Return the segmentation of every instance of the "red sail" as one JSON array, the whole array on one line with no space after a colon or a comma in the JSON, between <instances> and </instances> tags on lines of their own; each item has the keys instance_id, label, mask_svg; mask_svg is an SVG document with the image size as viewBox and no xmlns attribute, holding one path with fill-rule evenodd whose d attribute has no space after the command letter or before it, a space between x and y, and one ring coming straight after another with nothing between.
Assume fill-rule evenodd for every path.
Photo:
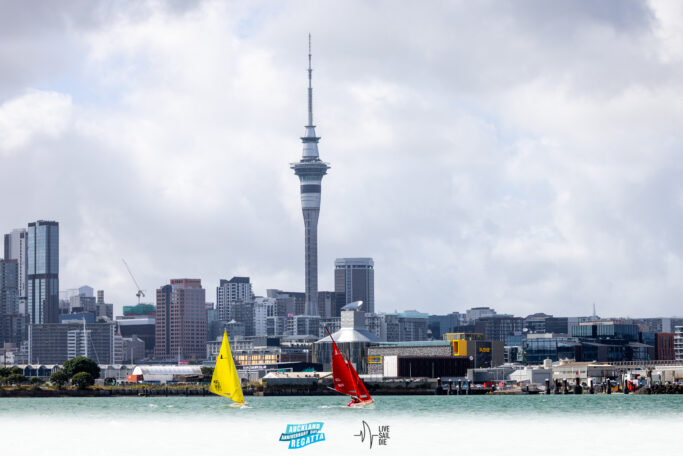
<instances>
[{"instance_id":1,"label":"red sail","mask_svg":"<svg viewBox=\"0 0 683 456\"><path fill-rule=\"evenodd\" d=\"M343 357L336 344L330 335L333 344L332 365L332 371L335 390L344 394L355 396L357 395L355 384L355 382L349 369Z\"/></svg>"},{"instance_id":2,"label":"red sail","mask_svg":"<svg viewBox=\"0 0 683 456\"><path fill-rule=\"evenodd\" d=\"M362 402L367 401L371 401L372 399L367 390L364 384L360 378L357 372L354 368L352 364L348 361L348 366L354 381L357 391L357 396Z\"/></svg>"}]
</instances>

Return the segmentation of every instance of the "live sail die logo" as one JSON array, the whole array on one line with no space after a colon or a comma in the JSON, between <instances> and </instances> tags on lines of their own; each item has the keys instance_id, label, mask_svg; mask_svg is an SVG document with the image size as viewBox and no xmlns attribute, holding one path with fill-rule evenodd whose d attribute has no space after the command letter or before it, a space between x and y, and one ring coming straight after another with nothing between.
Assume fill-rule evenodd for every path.
<instances>
[{"instance_id":1,"label":"live sail die logo","mask_svg":"<svg viewBox=\"0 0 683 456\"><path fill-rule=\"evenodd\" d=\"M321 431L324 424L323 422L310 422L312 423L296 424L288 424L285 432L281 434L279 441L289 441L288 449L296 449L305 447L305 446L325 440L325 434Z\"/></svg>"},{"instance_id":2,"label":"live sail die logo","mask_svg":"<svg viewBox=\"0 0 683 456\"><path fill-rule=\"evenodd\" d=\"M369 446L369 449L372 449L373 443L377 442L379 446L380 445L387 445L389 438L389 425L380 425L377 429L377 433L373 433L370 426L367 422L363 420L361 426L360 432L358 434L354 434L355 437L359 437L362 443L367 442Z\"/></svg>"}]
</instances>

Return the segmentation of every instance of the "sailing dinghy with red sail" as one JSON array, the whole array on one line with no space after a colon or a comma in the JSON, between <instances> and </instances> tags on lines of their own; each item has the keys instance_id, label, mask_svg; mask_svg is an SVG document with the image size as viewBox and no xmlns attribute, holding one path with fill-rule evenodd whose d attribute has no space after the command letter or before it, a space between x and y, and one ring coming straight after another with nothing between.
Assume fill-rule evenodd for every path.
<instances>
[{"instance_id":1,"label":"sailing dinghy with red sail","mask_svg":"<svg viewBox=\"0 0 683 456\"><path fill-rule=\"evenodd\" d=\"M332 362L332 372L334 389L339 392L351 396L352 400L346 405L351 407L367 405L374 402L352 364L341 353L328 329L326 329L333 345Z\"/></svg>"}]
</instances>

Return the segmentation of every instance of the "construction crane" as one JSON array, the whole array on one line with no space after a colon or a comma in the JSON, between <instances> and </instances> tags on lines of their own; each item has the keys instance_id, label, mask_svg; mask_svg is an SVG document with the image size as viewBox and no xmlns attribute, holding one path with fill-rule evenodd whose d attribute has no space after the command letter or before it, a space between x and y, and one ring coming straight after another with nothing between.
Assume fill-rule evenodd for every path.
<instances>
[{"instance_id":1,"label":"construction crane","mask_svg":"<svg viewBox=\"0 0 683 456\"><path fill-rule=\"evenodd\" d=\"M140 304L141 297L145 297L145 294L138 284L133 274L126 261L122 257L122 260L132 279L137 289L137 291L136 295L138 299L138 304Z\"/></svg>"}]
</instances>

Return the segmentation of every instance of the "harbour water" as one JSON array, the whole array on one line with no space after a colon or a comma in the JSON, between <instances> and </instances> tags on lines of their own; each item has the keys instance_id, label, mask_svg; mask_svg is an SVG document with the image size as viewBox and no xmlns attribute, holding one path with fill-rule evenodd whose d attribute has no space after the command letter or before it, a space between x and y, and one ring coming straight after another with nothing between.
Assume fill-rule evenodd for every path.
<instances>
[{"instance_id":1,"label":"harbour water","mask_svg":"<svg viewBox=\"0 0 683 456\"><path fill-rule=\"evenodd\" d=\"M333 396L303 397L249 397L247 407L230 407L225 399L216 397L20 398L0 399L0 441L7 454L41 454L49 449L51 455L74 455L74 444L93 451L96 455L147 454L170 455L289 454L293 451L306 454L369 451L390 454L418 454L426 450L475 452L479 454L512 454L530 451L550 451L554 454L595 454L619 451L640 452L665 451L669 454L680 449L680 434L683 429L683 396L677 395L612 395L461 396L380 396L371 408L351 409L345 407L345 398ZM289 424L304 424L322 421L325 439L296 450L289 450L287 442L278 440ZM384 426L386 440L379 444L379 429ZM377 434L370 449L369 434ZM369 430L362 441L364 422Z\"/></svg>"}]
</instances>

